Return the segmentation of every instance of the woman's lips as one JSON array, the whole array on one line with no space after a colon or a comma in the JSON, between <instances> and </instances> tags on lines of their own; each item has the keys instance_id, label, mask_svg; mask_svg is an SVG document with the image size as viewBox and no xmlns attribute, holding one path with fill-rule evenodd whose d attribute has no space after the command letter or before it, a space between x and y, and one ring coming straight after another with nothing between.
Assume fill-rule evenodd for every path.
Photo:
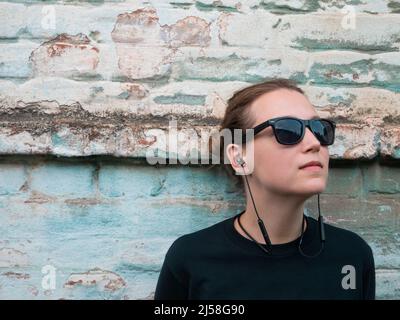
<instances>
[{"instance_id":1,"label":"woman's lips","mask_svg":"<svg viewBox=\"0 0 400 320\"><path fill-rule=\"evenodd\" d=\"M319 166L317 165L313 165L311 166L307 166L301 169L301 170L314 171L319 171L323 169Z\"/></svg>"}]
</instances>

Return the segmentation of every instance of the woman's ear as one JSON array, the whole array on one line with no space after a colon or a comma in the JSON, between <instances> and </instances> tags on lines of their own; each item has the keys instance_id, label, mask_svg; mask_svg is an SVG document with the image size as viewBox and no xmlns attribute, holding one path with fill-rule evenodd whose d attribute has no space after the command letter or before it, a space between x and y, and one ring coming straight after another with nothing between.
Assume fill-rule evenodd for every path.
<instances>
[{"instance_id":1,"label":"woman's ear","mask_svg":"<svg viewBox=\"0 0 400 320\"><path fill-rule=\"evenodd\" d=\"M239 147L235 144L228 144L227 148L226 149L226 153L232 167L237 174L240 174L241 171L243 166L245 165L245 161L242 156L242 153Z\"/></svg>"}]
</instances>

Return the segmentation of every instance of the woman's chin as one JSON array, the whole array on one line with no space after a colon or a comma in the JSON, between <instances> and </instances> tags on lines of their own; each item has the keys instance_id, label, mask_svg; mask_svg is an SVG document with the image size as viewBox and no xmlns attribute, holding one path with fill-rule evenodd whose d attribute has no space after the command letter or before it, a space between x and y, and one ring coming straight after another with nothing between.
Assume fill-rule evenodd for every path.
<instances>
[{"instance_id":1,"label":"woman's chin","mask_svg":"<svg viewBox=\"0 0 400 320\"><path fill-rule=\"evenodd\" d=\"M304 190L303 192L307 194L312 195L319 193L321 193L325 191L325 184L322 184L322 183L318 185L317 184L313 186L307 186Z\"/></svg>"},{"instance_id":2,"label":"woman's chin","mask_svg":"<svg viewBox=\"0 0 400 320\"><path fill-rule=\"evenodd\" d=\"M302 194L313 195L319 193L323 193L326 188L326 183L325 179L314 179L314 181L308 181L303 184L299 189Z\"/></svg>"}]
</instances>

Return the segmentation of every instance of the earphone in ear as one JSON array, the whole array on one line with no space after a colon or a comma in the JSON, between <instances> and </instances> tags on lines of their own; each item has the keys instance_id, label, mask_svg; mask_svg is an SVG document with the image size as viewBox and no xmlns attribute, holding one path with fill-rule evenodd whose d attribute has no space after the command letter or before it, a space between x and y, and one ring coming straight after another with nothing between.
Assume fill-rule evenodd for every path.
<instances>
[{"instance_id":1,"label":"earphone in ear","mask_svg":"<svg viewBox=\"0 0 400 320\"><path fill-rule=\"evenodd\" d=\"M237 157L236 160L237 163L242 166L246 163L244 161L241 157Z\"/></svg>"}]
</instances>

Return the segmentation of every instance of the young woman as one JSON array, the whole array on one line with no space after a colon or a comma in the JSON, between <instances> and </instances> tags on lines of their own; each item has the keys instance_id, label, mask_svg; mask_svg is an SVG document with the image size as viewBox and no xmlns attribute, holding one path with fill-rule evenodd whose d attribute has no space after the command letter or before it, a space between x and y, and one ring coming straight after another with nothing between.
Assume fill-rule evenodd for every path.
<instances>
[{"instance_id":1,"label":"young woman","mask_svg":"<svg viewBox=\"0 0 400 320\"><path fill-rule=\"evenodd\" d=\"M174 241L166 254L155 291L155 299L375 299L375 270L373 254L369 245L356 233L323 222L320 212L318 220L304 214L304 202L317 193L319 206L319 195L326 187L328 177L329 161L328 146L334 143L336 122L326 119L321 119L301 89L289 80L278 79L249 86L236 92L229 100L221 129L254 129L254 138L244 137L244 144L229 144L222 149L230 161L230 167L244 185L246 197L246 207L242 212L209 227L180 237Z\"/></svg>"}]
</instances>

